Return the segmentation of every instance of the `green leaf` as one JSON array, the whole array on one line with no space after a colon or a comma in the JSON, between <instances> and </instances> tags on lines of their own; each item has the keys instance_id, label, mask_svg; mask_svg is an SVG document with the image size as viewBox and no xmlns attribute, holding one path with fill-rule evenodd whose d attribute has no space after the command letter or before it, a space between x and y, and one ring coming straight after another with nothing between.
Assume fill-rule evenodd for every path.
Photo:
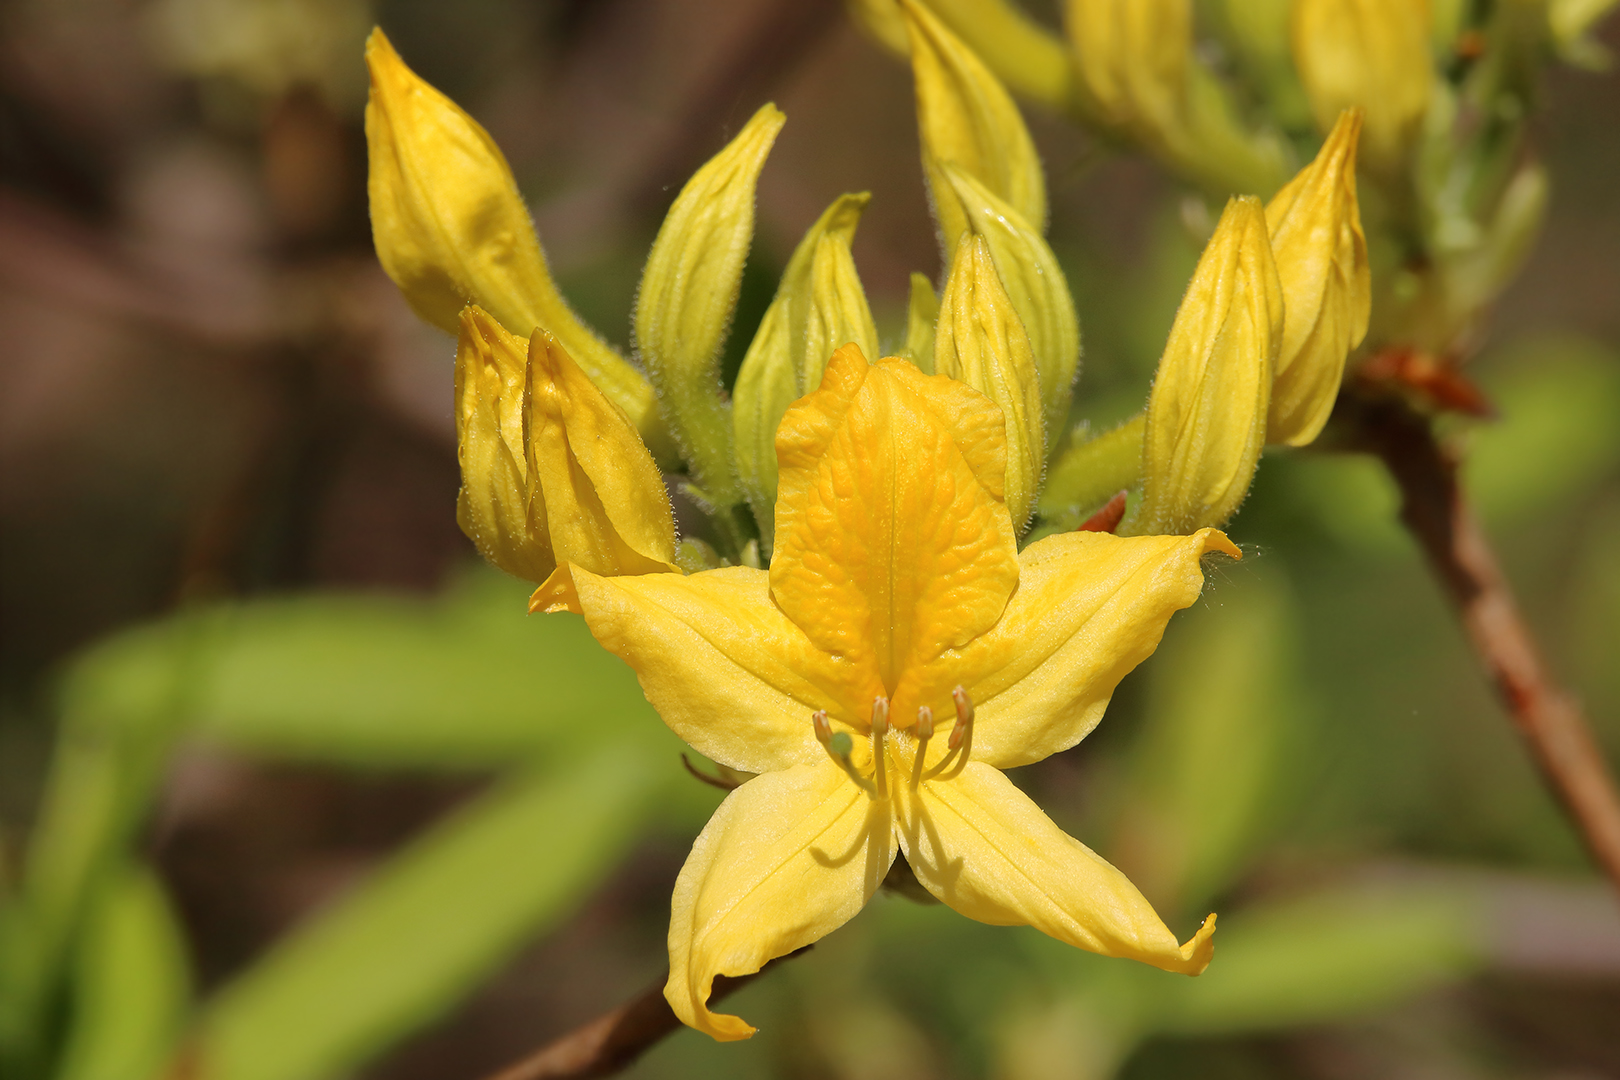
<instances>
[{"instance_id":1,"label":"green leaf","mask_svg":"<svg viewBox=\"0 0 1620 1080\"><path fill-rule=\"evenodd\" d=\"M110 881L97 900L79 942L71 1030L57 1080L149 1080L167 1063L183 1025L189 992L188 966L182 932L156 875L144 867L130 866Z\"/></svg>"},{"instance_id":2,"label":"green leaf","mask_svg":"<svg viewBox=\"0 0 1620 1080\"><path fill-rule=\"evenodd\" d=\"M495 574L476 574L444 600L322 595L254 602L171 621L120 637L85 662L80 696L105 713L149 695L155 672L171 670L179 640L200 641L187 700L194 734L249 752L384 767L468 768L503 765L566 745L595 741L639 724L659 724L628 667L597 645L578 615L527 615L522 590Z\"/></svg>"},{"instance_id":3,"label":"green leaf","mask_svg":"<svg viewBox=\"0 0 1620 1080\"><path fill-rule=\"evenodd\" d=\"M603 748L561 776L530 776L505 784L453 816L352 892L273 948L272 952L218 995L206 1010L196 1036L202 1075L212 1080L298 1080L344 1074L450 1007L528 940L561 921L631 845L650 791L648 753L634 742Z\"/></svg>"},{"instance_id":4,"label":"green leaf","mask_svg":"<svg viewBox=\"0 0 1620 1080\"><path fill-rule=\"evenodd\" d=\"M1132 782L1113 846L1122 868L1154 903L1201 917L1208 902L1243 871L1256 846L1277 818L1278 771L1302 701L1286 674L1293 669L1288 644L1298 636L1286 586L1254 575L1212 591L1215 606L1183 616L1186 621L1162 652L1154 672L1145 727L1132 753Z\"/></svg>"},{"instance_id":5,"label":"green leaf","mask_svg":"<svg viewBox=\"0 0 1620 1080\"><path fill-rule=\"evenodd\" d=\"M1482 913L1463 891L1423 885L1377 890L1348 890L1250 910L1221 924L1216 959L1199 979L1166 985L1155 1007L1157 1030L1184 1033L1232 1033L1282 1028L1345 1018L1386 1007L1476 969L1486 959Z\"/></svg>"},{"instance_id":6,"label":"green leaf","mask_svg":"<svg viewBox=\"0 0 1620 1080\"><path fill-rule=\"evenodd\" d=\"M1468 487L1488 523L1507 523L1546 512L1595 487L1620 459L1620 427L1613 419L1620 414L1620 371L1613 352L1591 341L1542 337L1514 345L1501 359L1501 374L1486 385L1502 414L1501 421L1477 429L1465 468Z\"/></svg>"},{"instance_id":7,"label":"green leaf","mask_svg":"<svg viewBox=\"0 0 1620 1080\"><path fill-rule=\"evenodd\" d=\"M60 694L62 719L38 820L30 841L21 888L0 916L0 1065L25 1071L39 1068L51 1056L46 1019L57 1010L71 947L87 915L123 864L129 840L145 815L175 734L187 712L186 695L197 655L200 621L181 623L156 654L144 654L132 672L117 671L130 643L124 638L90 652L69 671Z\"/></svg>"}]
</instances>

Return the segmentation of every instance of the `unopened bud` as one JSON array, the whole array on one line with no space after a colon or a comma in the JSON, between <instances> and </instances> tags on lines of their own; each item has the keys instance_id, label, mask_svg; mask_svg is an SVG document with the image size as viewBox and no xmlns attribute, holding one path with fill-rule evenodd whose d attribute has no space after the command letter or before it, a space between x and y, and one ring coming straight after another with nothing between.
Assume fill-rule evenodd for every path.
<instances>
[{"instance_id":1,"label":"unopened bud","mask_svg":"<svg viewBox=\"0 0 1620 1080\"><path fill-rule=\"evenodd\" d=\"M661 454L669 449L649 381L579 320L557 290L528 213L503 154L485 130L453 102L409 69L380 30L373 30L365 50L372 85L366 112L370 210L375 247L381 264L420 318L454 335L460 331L460 312L469 302L479 305L505 328L523 339L538 325L554 333L607 396L630 416L637 429Z\"/></svg>"},{"instance_id":2,"label":"unopened bud","mask_svg":"<svg viewBox=\"0 0 1620 1080\"><path fill-rule=\"evenodd\" d=\"M1430 47L1430 12L1427 0L1293 0L1291 38L1295 64L1320 127L1325 131L1335 124L1342 110L1358 106L1364 109L1363 156L1372 170L1387 173L1398 169L1405 160L1427 110L1435 79Z\"/></svg>"},{"instance_id":3,"label":"unopened bud","mask_svg":"<svg viewBox=\"0 0 1620 1080\"><path fill-rule=\"evenodd\" d=\"M575 563L601 576L672 571L675 542L672 514L659 471L627 418L586 377L555 338L539 329L527 343L506 332L488 313L471 306L462 314L456 369L458 449L463 481L458 503L458 522L489 562L536 583L545 582L560 563Z\"/></svg>"},{"instance_id":4,"label":"unopened bud","mask_svg":"<svg viewBox=\"0 0 1620 1080\"><path fill-rule=\"evenodd\" d=\"M1315 159L1273 198L1266 208L1266 220L1286 308L1282 343L1276 364L1267 420L1267 442L1298 446L1310 443L1325 425L1336 398L1347 356L1366 335L1371 305L1370 269L1357 199L1355 169L1357 138L1361 127L1359 110L1344 112Z\"/></svg>"},{"instance_id":5,"label":"unopened bud","mask_svg":"<svg viewBox=\"0 0 1620 1080\"><path fill-rule=\"evenodd\" d=\"M728 145L694 174L676 198L654 242L644 270L634 316L636 345L661 400L664 416L699 485L715 503L729 506L737 494L733 466L733 434L730 406L720 380L721 351L734 308L754 226L754 201L757 178L785 118L772 104L763 106Z\"/></svg>"},{"instance_id":6,"label":"unopened bud","mask_svg":"<svg viewBox=\"0 0 1620 1080\"><path fill-rule=\"evenodd\" d=\"M1053 251L1037 229L1014 209L957 167L947 164L943 170L966 214L970 230L986 242L1006 292L1027 334L1039 374L1045 431L1060 431L1065 428L1080 357L1080 328L1064 274Z\"/></svg>"},{"instance_id":7,"label":"unopened bud","mask_svg":"<svg viewBox=\"0 0 1620 1080\"><path fill-rule=\"evenodd\" d=\"M973 236L959 244L941 300L935 342L934 372L959 380L988 397L1001 409L1005 423L1007 454L1004 500L1016 532L1027 523L1040 487L1045 450L1040 383L1028 337L997 272L989 247L982 237Z\"/></svg>"},{"instance_id":8,"label":"unopened bud","mask_svg":"<svg viewBox=\"0 0 1620 1080\"><path fill-rule=\"evenodd\" d=\"M504 571L538 584L556 568L544 517L530 521L528 470L523 433L523 405L528 342L511 334L482 310L472 307L461 315L455 370L455 402L458 453L462 482L457 502L457 522L485 559Z\"/></svg>"},{"instance_id":9,"label":"unopened bud","mask_svg":"<svg viewBox=\"0 0 1620 1080\"><path fill-rule=\"evenodd\" d=\"M1206 247L1179 308L1150 394L1143 445L1143 500L1136 513L1120 530L1132 534L1188 534L1202 527L1221 525L1245 498L1264 441L1273 367L1283 334L1283 297L1267 234L1263 208L1256 198L1231 199Z\"/></svg>"},{"instance_id":10,"label":"unopened bud","mask_svg":"<svg viewBox=\"0 0 1620 1080\"><path fill-rule=\"evenodd\" d=\"M774 505L777 489L776 430L789 404L816 388L831 352L852 341L870 355L877 355L877 332L849 251L868 193L841 195L807 232L789 260L774 297L744 357L733 392L732 424L738 474L768 552L772 538Z\"/></svg>"},{"instance_id":11,"label":"unopened bud","mask_svg":"<svg viewBox=\"0 0 1620 1080\"><path fill-rule=\"evenodd\" d=\"M977 54L920 2L901 0L908 29L924 164L947 261L958 238L969 228L965 210L953 196L942 166L950 162L1010 206L1036 231L1044 227L1047 211L1044 175L1031 137L1011 96Z\"/></svg>"}]
</instances>

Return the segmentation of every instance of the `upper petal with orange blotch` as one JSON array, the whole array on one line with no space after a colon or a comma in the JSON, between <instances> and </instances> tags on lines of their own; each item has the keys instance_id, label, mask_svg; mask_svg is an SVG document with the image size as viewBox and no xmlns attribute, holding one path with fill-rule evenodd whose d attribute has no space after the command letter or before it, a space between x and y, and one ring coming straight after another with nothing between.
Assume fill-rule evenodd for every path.
<instances>
[{"instance_id":1,"label":"upper petal with orange blotch","mask_svg":"<svg viewBox=\"0 0 1620 1080\"><path fill-rule=\"evenodd\" d=\"M854 346L844 346L830 360L820 388L789 408L776 436L780 475L770 592L781 609L818 647L850 663L858 675L855 698L846 707L857 715L878 693L894 696L897 718L916 708L911 689L951 649L960 648L994 626L1018 580L1014 531L1002 498L1005 457L1004 424L999 409L986 398L954 380L924 375L904 360L887 359L871 367Z\"/></svg>"}]
</instances>

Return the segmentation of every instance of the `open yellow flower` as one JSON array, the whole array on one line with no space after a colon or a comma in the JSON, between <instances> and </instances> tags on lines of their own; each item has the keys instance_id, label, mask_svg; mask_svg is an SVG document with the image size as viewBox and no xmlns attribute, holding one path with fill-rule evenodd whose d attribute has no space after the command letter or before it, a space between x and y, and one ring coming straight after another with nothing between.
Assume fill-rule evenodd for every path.
<instances>
[{"instance_id":1,"label":"open yellow flower","mask_svg":"<svg viewBox=\"0 0 1620 1080\"><path fill-rule=\"evenodd\" d=\"M716 975L742 975L825 935L852 917L882 882L899 850L923 886L949 906L984 923L1030 925L1081 948L1195 975L1210 961L1213 918L1182 945L1123 874L1056 827L1002 772L1073 746L1096 725L1118 681L1154 650L1171 615L1197 598L1204 552L1238 553L1219 531L1125 539L1093 532L1052 535L1019 552L1003 493L1007 451L1002 411L975 390L892 357L870 366L857 347L836 351L818 388L789 408L776 437L781 475L771 569L730 567L698 573L603 577L573 565L574 602L601 643L633 665L650 700L677 735L717 762L758 775L728 796L694 846L673 894L667 998L681 1020L722 1040L745 1038L755 1029L706 1005Z\"/></svg>"}]
</instances>

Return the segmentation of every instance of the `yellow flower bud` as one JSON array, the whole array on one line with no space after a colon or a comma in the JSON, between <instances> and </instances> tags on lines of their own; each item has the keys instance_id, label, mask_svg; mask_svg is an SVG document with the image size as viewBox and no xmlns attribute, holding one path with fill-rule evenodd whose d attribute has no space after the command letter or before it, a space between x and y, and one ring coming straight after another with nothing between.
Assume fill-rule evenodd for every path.
<instances>
[{"instance_id":1,"label":"yellow flower bud","mask_svg":"<svg viewBox=\"0 0 1620 1080\"><path fill-rule=\"evenodd\" d=\"M1066 9L1067 29L1076 54L1078 81L1093 107L1107 123L1161 139L1181 128L1192 48L1192 15L1189 0L1069 0Z\"/></svg>"},{"instance_id":2,"label":"yellow flower bud","mask_svg":"<svg viewBox=\"0 0 1620 1080\"><path fill-rule=\"evenodd\" d=\"M1264 209L1257 198L1231 199L1204 251L1175 318L1149 400L1143 446L1143 496L1141 505L1122 531L1131 534L1185 534L1226 521L1245 497L1264 442L1273 366L1282 340L1284 300L1267 233Z\"/></svg>"},{"instance_id":3,"label":"yellow flower bud","mask_svg":"<svg viewBox=\"0 0 1620 1080\"><path fill-rule=\"evenodd\" d=\"M743 360L734 389L732 419L738 473L761 532L763 547L769 553L777 487L776 430L789 404L818 386L831 353L846 343L856 342L866 355L878 355L876 329L849 250L869 193L841 195L807 232L789 260L776 293Z\"/></svg>"},{"instance_id":4,"label":"yellow flower bud","mask_svg":"<svg viewBox=\"0 0 1620 1080\"><path fill-rule=\"evenodd\" d=\"M1014 0L928 0L928 9L967 42L1007 87L1023 96L1060 110L1070 105L1072 77L1067 47L1062 39L1033 18ZM902 57L910 54L908 26L899 0L848 0L847 6L855 20L880 43Z\"/></svg>"},{"instance_id":5,"label":"yellow flower bud","mask_svg":"<svg viewBox=\"0 0 1620 1080\"><path fill-rule=\"evenodd\" d=\"M476 307L468 307L461 315L455 371L455 394L459 464L463 478L457 504L457 522L485 559L508 573L539 584L550 574L555 565L544 516L532 523L528 515L529 499L528 468L524 440L523 400L525 391L528 342L507 332L492 316Z\"/></svg>"},{"instance_id":6,"label":"yellow flower bud","mask_svg":"<svg viewBox=\"0 0 1620 1080\"><path fill-rule=\"evenodd\" d=\"M636 345L660 398L665 418L706 497L727 506L738 497L732 459L732 418L720 376L721 351L736 302L741 276L753 234L755 183L786 117L769 103L760 109L731 142L693 175L676 198L654 242L644 270L634 317Z\"/></svg>"},{"instance_id":7,"label":"yellow flower bud","mask_svg":"<svg viewBox=\"0 0 1620 1080\"><path fill-rule=\"evenodd\" d=\"M935 373L956 379L985 395L1001 409L1005 424L1006 445L1005 502L1016 532L1026 524L1040 488L1045 455L1045 437L1039 379L1028 337L997 272L988 244L982 237L973 236L959 244L941 299L935 338Z\"/></svg>"},{"instance_id":8,"label":"yellow flower bud","mask_svg":"<svg viewBox=\"0 0 1620 1080\"><path fill-rule=\"evenodd\" d=\"M1427 0L1295 0L1291 24L1291 38L1295 64L1320 127L1327 131L1344 109L1359 106L1364 109L1363 156L1368 167L1385 173L1398 169L1406 158L1429 103L1434 81L1429 32L1431 19Z\"/></svg>"},{"instance_id":9,"label":"yellow flower bud","mask_svg":"<svg viewBox=\"0 0 1620 1080\"><path fill-rule=\"evenodd\" d=\"M1044 227L1047 211L1044 176L1036 150L1014 101L982 60L923 5L913 0L901 0L909 32L924 166L947 260L960 235L970 227L943 171L947 163L965 172L996 197L1010 206L1037 231Z\"/></svg>"},{"instance_id":10,"label":"yellow flower bud","mask_svg":"<svg viewBox=\"0 0 1620 1080\"><path fill-rule=\"evenodd\" d=\"M811 301L808 312L799 383L801 393L807 393L820 385L828 360L836 349L852 342L859 345L864 355L879 356L878 337L874 321L853 260L850 235L831 233L822 235L817 241L810 276Z\"/></svg>"},{"instance_id":11,"label":"yellow flower bud","mask_svg":"<svg viewBox=\"0 0 1620 1080\"><path fill-rule=\"evenodd\" d=\"M926 374L934 374L934 347L935 327L939 312L939 300L927 276L914 271L910 278L910 290L907 315L907 330L904 351L905 357Z\"/></svg>"},{"instance_id":12,"label":"yellow flower bud","mask_svg":"<svg viewBox=\"0 0 1620 1080\"><path fill-rule=\"evenodd\" d=\"M587 378L554 336L538 328L530 341L525 392L525 446L529 479L529 519L546 521L557 564L573 563L603 577L675 571L675 530L670 504L659 470L626 417ZM556 610L547 600L548 585L542 584L530 606Z\"/></svg>"},{"instance_id":13,"label":"yellow flower bud","mask_svg":"<svg viewBox=\"0 0 1620 1080\"><path fill-rule=\"evenodd\" d=\"M458 333L460 311L469 302L478 304L509 330L526 337L535 326L544 326L561 340L597 384L662 454L669 448L651 388L645 377L586 327L570 309L552 281L542 249L504 156L485 130L453 102L408 69L380 30L373 30L365 50L372 83L365 117L369 157L369 193L374 241L381 264L420 317L452 334Z\"/></svg>"},{"instance_id":14,"label":"yellow flower bud","mask_svg":"<svg viewBox=\"0 0 1620 1080\"><path fill-rule=\"evenodd\" d=\"M1371 305L1371 285L1366 242L1360 223L1355 174L1357 139L1362 122L1358 109L1344 112L1313 162L1285 186L1266 207L1267 226L1286 305L1283 338L1275 369L1269 409L1267 442L1298 446L1310 443L1325 425L1335 401L1347 357L1366 335Z\"/></svg>"},{"instance_id":15,"label":"yellow flower bud","mask_svg":"<svg viewBox=\"0 0 1620 1080\"><path fill-rule=\"evenodd\" d=\"M558 564L571 562L606 576L673 570L674 523L659 471L626 416L595 387L552 334L538 328L529 342L508 333L491 315L474 306L461 313L456 372L458 449L463 481L458 503L458 522L488 560L504 570L537 583L548 582ZM537 599L551 586L543 584Z\"/></svg>"},{"instance_id":16,"label":"yellow flower bud","mask_svg":"<svg viewBox=\"0 0 1620 1080\"><path fill-rule=\"evenodd\" d=\"M1013 208L953 165L947 163L943 169L954 195L964 209L969 228L986 241L1003 284L1028 335L1038 370L1046 431L1064 431L1080 358L1080 329L1066 279L1053 251L1038 231Z\"/></svg>"}]
</instances>

